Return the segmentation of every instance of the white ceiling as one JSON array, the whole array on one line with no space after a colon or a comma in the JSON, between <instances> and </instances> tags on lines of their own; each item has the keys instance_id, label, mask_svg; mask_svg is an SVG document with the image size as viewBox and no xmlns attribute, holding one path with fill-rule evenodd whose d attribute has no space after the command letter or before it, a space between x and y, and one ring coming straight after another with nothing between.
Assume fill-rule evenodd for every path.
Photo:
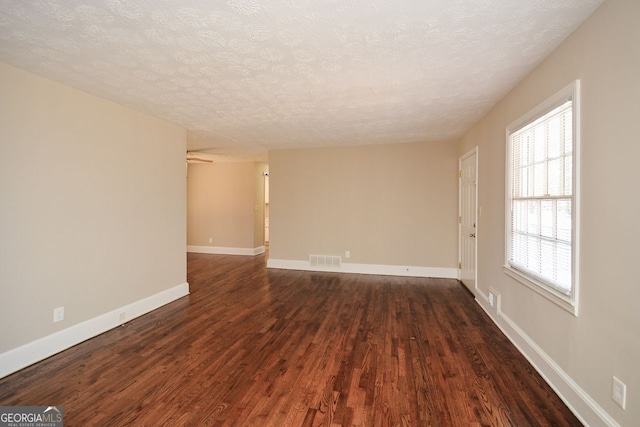
<instances>
[{"instance_id":1,"label":"white ceiling","mask_svg":"<svg viewBox=\"0 0 640 427\"><path fill-rule=\"evenodd\" d=\"M430 141L459 137L559 44L604 0L139 0L0 0L0 60L59 82L176 123L189 131L188 149L225 155L258 157L267 150L283 148Z\"/></svg>"}]
</instances>

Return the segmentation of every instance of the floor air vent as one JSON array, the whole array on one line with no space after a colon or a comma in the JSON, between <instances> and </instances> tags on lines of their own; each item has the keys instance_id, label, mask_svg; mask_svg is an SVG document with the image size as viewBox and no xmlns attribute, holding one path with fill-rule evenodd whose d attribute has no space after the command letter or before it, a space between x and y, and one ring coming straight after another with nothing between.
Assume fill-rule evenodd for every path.
<instances>
[{"instance_id":1,"label":"floor air vent","mask_svg":"<svg viewBox=\"0 0 640 427\"><path fill-rule=\"evenodd\" d=\"M329 267L336 268L340 267L341 263L341 256L315 255L310 255L309 258L310 266L315 267Z\"/></svg>"}]
</instances>

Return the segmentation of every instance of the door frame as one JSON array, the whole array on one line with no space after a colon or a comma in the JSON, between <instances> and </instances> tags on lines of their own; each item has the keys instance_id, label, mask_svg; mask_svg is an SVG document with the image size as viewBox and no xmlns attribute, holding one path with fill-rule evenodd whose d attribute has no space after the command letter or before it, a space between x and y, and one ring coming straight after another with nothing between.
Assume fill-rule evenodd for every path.
<instances>
[{"instance_id":1,"label":"door frame","mask_svg":"<svg viewBox=\"0 0 640 427\"><path fill-rule=\"evenodd\" d=\"M270 211L269 207L270 197L270 187L269 172L263 172L263 216L262 220L263 234L263 244L265 247L268 245L270 238Z\"/></svg>"},{"instance_id":2,"label":"door frame","mask_svg":"<svg viewBox=\"0 0 640 427\"><path fill-rule=\"evenodd\" d=\"M478 147L476 146L458 158L458 267L457 271L458 280L461 280L462 264L462 209L463 205L462 200L462 162L475 154L475 206L474 218L475 220L475 230L476 238L474 238L474 244L475 248L474 253L474 289L471 290L476 296L478 288L478 243L479 218L478 195L479 182L478 177Z\"/></svg>"}]
</instances>

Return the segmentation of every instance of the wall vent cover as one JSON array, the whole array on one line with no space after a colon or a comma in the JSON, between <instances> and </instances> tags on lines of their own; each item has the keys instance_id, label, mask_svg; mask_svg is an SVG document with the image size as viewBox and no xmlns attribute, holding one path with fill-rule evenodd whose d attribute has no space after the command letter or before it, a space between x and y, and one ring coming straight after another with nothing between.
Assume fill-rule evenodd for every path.
<instances>
[{"instance_id":1,"label":"wall vent cover","mask_svg":"<svg viewBox=\"0 0 640 427\"><path fill-rule=\"evenodd\" d=\"M315 267L322 267L339 268L341 264L341 256L319 255L310 255L309 258L310 266Z\"/></svg>"}]
</instances>

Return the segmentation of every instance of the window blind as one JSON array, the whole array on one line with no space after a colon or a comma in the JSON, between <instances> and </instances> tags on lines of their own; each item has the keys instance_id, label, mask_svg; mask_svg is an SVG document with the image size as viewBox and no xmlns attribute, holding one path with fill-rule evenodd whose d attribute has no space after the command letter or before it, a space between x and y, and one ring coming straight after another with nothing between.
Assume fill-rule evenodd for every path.
<instances>
[{"instance_id":1,"label":"window blind","mask_svg":"<svg viewBox=\"0 0 640 427\"><path fill-rule=\"evenodd\" d=\"M569 100L541 117L510 134L511 161L510 220L508 259L509 265L566 294L570 293L572 286L572 267L573 145L572 101Z\"/></svg>"}]
</instances>

